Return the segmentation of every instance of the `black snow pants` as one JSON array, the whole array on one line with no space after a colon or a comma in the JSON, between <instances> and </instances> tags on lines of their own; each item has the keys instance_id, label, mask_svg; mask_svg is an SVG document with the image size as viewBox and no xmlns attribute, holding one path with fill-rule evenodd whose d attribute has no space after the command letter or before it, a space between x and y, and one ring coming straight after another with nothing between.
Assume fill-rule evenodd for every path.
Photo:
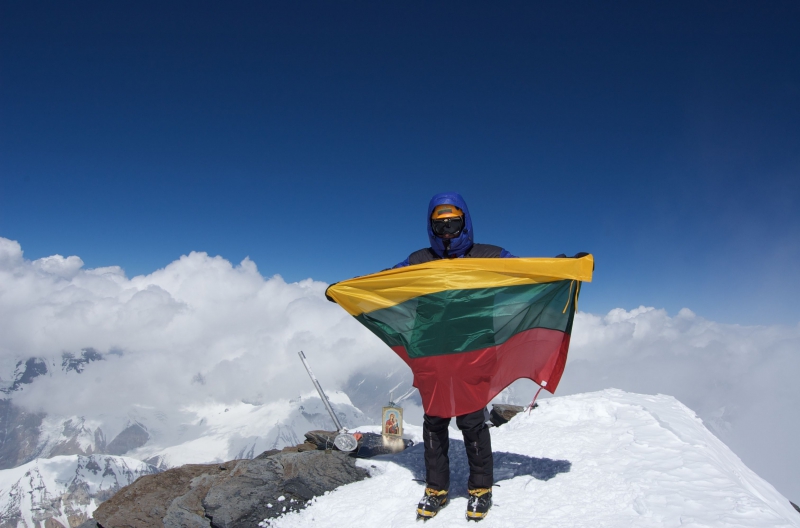
<instances>
[{"instance_id":1,"label":"black snow pants","mask_svg":"<svg viewBox=\"0 0 800 528\"><path fill-rule=\"evenodd\" d=\"M468 484L468 489L491 488L493 484L493 459L490 432L484 421L485 417L483 408L472 413L456 417L456 425L462 432L470 469ZM449 490L450 475L448 451L449 447L449 438L448 429L451 419L432 416L425 414L423 426L424 452L427 487L439 490Z\"/></svg>"}]
</instances>

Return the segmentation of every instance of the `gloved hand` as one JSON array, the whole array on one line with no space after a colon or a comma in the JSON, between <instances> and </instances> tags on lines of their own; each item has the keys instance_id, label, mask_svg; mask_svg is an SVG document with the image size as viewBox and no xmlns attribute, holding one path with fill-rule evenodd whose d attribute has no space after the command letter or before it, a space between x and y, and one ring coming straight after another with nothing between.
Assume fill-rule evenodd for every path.
<instances>
[{"instance_id":1,"label":"gloved hand","mask_svg":"<svg viewBox=\"0 0 800 528\"><path fill-rule=\"evenodd\" d=\"M576 253L573 257L568 257L563 253L560 254L555 256L555 258L581 258L586 256L590 254L586 252L578 252L580 253ZM594 272L595 267L593 262L593 269L592 269Z\"/></svg>"},{"instance_id":2,"label":"gloved hand","mask_svg":"<svg viewBox=\"0 0 800 528\"><path fill-rule=\"evenodd\" d=\"M326 299L331 302L333 302L335 303L334 299L331 298L328 294L328 289L338 283L332 283L327 289L326 287L325 295Z\"/></svg>"}]
</instances>

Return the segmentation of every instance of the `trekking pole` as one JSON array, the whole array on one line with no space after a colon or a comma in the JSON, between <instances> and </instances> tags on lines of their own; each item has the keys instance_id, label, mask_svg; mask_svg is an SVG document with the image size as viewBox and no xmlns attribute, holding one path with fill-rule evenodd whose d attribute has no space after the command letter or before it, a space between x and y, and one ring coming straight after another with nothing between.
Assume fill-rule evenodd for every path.
<instances>
[{"instance_id":1,"label":"trekking pole","mask_svg":"<svg viewBox=\"0 0 800 528\"><path fill-rule=\"evenodd\" d=\"M311 370L303 351L299 351L299 355L321 399L334 422L337 431L341 433L346 431L343 427L335 414L329 401L317 379Z\"/></svg>"},{"instance_id":2,"label":"trekking pole","mask_svg":"<svg viewBox=\"0 0 800 528\"><path fill-rule=\"evenodd\" d=\"M303 351L299 351L299 355L307 372L323 403L331 417L339 434L334 438L334 444L339 450L347 452L352 451L357 447L357 441L354 435L348 433L346 428L344 428L335 413L328 399L316 377L311 370Z\"/></svg>"}]
</instances>

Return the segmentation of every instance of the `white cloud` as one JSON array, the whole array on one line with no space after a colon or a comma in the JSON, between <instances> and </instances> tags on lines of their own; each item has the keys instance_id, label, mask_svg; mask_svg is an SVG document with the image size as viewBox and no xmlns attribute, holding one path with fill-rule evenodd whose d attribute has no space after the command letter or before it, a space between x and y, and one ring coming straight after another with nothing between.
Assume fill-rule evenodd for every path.
<instances>
[{"instance_id":1,"label":"white cloud","mask_svg":"<svg viewBox=\"0 0 800 528\"><path fill-rule=\"evenodd\" d=\"M45 273L68 279L76 276L85 263L78 256L70 256L66 258L60 255L55 255L33 261L33 267Z\"/></svg>"},{"instance_id":2,"label":"white cloud","mask_svg":"<svg viewBox=\"0 0 800 528\"><path fill-rule=\"evenodd\" d=\"M603 316L581 313L576 318L568 363L557 394L562 395L613 387L633 392L671 394L696 412L711 430L731 447L745 462L789 497L800 498L800 462L795 445L800 435L797 408L800 392L797 376L800 371L800 326L746 326L721 324L701 318L685 308L672 318L663 310L641 307L630 311L616 309Z\"/></svg>"},{"instance_id":3,"label":"white cloud","mask_svg":"<svg viewBox=\"0 0 800 528\"><path fill-rule=\"evenodd\" d=\"M119 351L88 366L82 374L56 374L36 379L15 401L58 415L118 415L134 404L169 409L201 402L269 401L293 396L312 390L296 352L303 349L325 388L338 389L355 372L390 372L403 363L385 346L336 305L324 300L325 283L309 280L288 284L279 276L264 278L248 258L236 266L222 258L194 252L149 275L127 278L119 267L83 269L80 258L55 256L33 261L25 260L18 243L0 237L0 359L3 363L36 355L60 360L60 354L92 347L102 352ZM615 387L631 392L671 394L693 409L746 463L790 497L800 498L800 460L793 445L799 436L796 406L800 398L800 326L751 326L725 325L702 319L686 309L674 316L657 309L643 307L629 311L616 309L603 316L581 313L576 318L570 357L558 395Z\"/></svg>"},{"instance_id":4,"label":"white cloud","mask_svg":"<svg viewBox=\"0 0 800 528\"><path fill-rule=\"evenodd\" d=\"M95 415L117 412L133 404L175 407L207 399L218 401L265 401L295 396L312 388L296 352L304 349L321 381L332 389L344 382L356 367L368 371L399 360L350 316L324 298L325 284L311 279L287 285L280 276L264 278L248 258L236 267L222 258L194 252L149 275L127 278L119 267L81 270L79 257L51 257L34 261L25 260L18 242L0 238L0 354L5 365L33 356L51 358L59 369L61 352L77 353L89 346L101 352L116 351L87 367L83 375L57 373L40 378L15 398L17 402L58 415ZM1 374L8 380L8 368Z\"/></svg>"}]
</instances>

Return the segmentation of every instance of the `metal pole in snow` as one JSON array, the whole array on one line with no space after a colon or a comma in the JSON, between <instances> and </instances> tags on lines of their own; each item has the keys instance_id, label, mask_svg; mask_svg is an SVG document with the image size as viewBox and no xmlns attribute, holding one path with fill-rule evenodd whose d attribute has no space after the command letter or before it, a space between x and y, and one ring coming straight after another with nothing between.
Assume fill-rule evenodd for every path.
<instances>
[{"instance_id":1,"label":"metal pole in snow","mask_svg":"<svg viewBox=\"0 0 800 528\"><path fill-rule=\"evenodd\" d=\"M315 387L319 394L322 401L333 420L338 432L344 432L345 430L336 416L329 401L317 379L312 372L304 354L303 351L299 351L299 355Z\"/></svg>"}]
</instances>

